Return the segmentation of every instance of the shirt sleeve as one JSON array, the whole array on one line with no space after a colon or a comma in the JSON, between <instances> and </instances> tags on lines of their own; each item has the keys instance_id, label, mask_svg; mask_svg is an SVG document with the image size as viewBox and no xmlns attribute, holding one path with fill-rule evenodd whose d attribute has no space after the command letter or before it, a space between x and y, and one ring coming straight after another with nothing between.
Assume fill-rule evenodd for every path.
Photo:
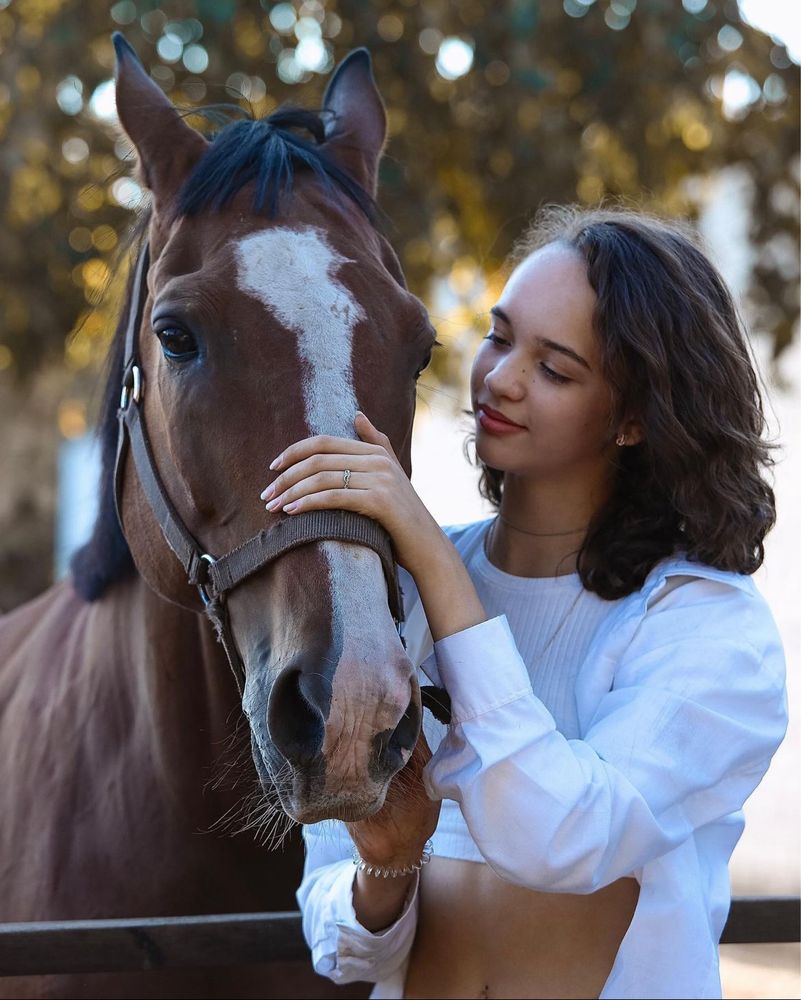
<instances>
[{"instance_id":1,"label":"shirt sleeve","mask_svg":"<svg viewBox=\"0 0 801 1000\"><path fill-rule=\"evenodd\" d=\"M452 699L453 721L424 774L430 796L457 800L480 853L500 877L535 890L587 894L639 870L646 863L674 849L699 828L741 808L762 777L786 730L787 711L781 643L767 607L757 593L699 577L671 592L647 611L613 667L611 689L603 696L582 739L567 739L557 731L553 718L534 693L505 617L493 619L435 643L439 673Z\"/></svg>"},{"instance_id":2,"label":"shirt sleeve","mask_svg":"<svg viewBox=\"0 0 801 1000\"><path fill-rule=\"evenodd\" d=\"M305 939L310 948L314 970L340 984L359 981L376 982L387 978L397 971L408 956L414 939L417 920L419 872L415 875L401 913L395 922L380 932L372 933L362 926L356 918L352 898L355 869L352 860L353 843L343 823L328 821L303 827L303 834L306 850L304 876L297 893Z\"/></svg>"}]
</instances>

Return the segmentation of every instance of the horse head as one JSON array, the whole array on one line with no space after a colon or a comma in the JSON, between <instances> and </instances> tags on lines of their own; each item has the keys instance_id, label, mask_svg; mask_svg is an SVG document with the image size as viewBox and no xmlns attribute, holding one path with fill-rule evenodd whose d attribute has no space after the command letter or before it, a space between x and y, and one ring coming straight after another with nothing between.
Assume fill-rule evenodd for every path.
<instances>
[{"instance_id":1,"label":"horse head","mask_svg":"<svg viewBox=\"0 0 801 1000\"><path fill-rule=\"evenodd\" d=\"M127 311L138 318L139 407L156 471L178 518L205 553L225 554L287 517L266 514L259 499L271 460L293 441L315 433L352 437L355 412L361 408L389 437L408 474L416 378L429 359L434 336L422 303L407 290L395 254L371 221L379 160L385 140L386 118L365 50L355 51L339 66L326 91L322 113L283 109L261 121L232 121L210 141L186 123L120 36L116 36L118 116L138 155L138 176L152 196L147 238L150 263L143 280L140 303L130 302ZM243 707L250 723L254 761L263 786L276 786L284 812L302 823L330 817L358 820L381 808L391 777L406 763L418 736L421 717L420 691L389 608L384 564L374 550L354 541L316 540L292 548L251 574L225 596L225 614L244 673ZM138 570L159 595L190 609L204 608L165 537L130 451L121 461L119 507L123 530Z\"/></svg>"}]
</instances>

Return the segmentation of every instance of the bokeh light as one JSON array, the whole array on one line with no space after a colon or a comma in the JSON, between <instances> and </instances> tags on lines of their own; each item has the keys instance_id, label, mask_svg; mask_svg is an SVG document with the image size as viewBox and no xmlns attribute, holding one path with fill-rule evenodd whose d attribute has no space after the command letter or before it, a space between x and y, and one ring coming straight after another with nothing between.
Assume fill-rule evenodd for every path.
<instances>
[{"instance_id":1,"label":"bokeh light","mask_svg":"<svg viewBox=\"0 0 801 1000\"><path fill-rule=\"evenodd\" d=\"M742 117L750 105L756 102L761 97L761 89L754 79L747 73L736 68L728 71L724 77L721 94L723 113L728 119L736 119Z\"/></svg>"},{"instance_id":2,"label":"bokeh light","mask_svg":"<svg viewBox=\"0 0 801 1000\"><path fill-rule=\"evenodd\" d=\"M198 44L191 44L183 51L182 60L186 69L192 73L197 74L201 74L205 72L208 67L209 61L208 53L204 47Z\"/></svg>"},{"instance_id":3,"label":"bokeh light","mask_svg":"<svg viewBox=\"0 0 801 1000\"><path fill-rule=\"evenodd\" d=\"M449 80L454 80L468 73L473 65L474 51L472 42L456 37L447 37L442 40L437 53L436 64L436 69L443 78Z\"/></svg>"},{"instance_id":4,"label":"bokeh light","mask_svg":"<svg viewBox=\"0 0 801 1000\"><path fill-rule=\"evenodd\" d=\"M56 86L56 100L59 107L65 114L76 115L83 109L83 83L77 76L71 75L66 77Z\"/></svg>"},{"instance_id":5,"label":"bokeh light","mask_svg":"<svg viewBox=\"0 0 801 1000\"><path fill-rule=\"evenodd\" d=\"M85 161L89 155L89 147L87 142L82 138L74 136L65 140L62 144L62 155L67 162L74 165Z\"/></svg>"},{"instance_id":6,"label":"bokeh light","mask_svg":"<svg viewBox=\"0 0 801 1000\"><path fill-rule=\"evenodd\" d=\"M280 33L285 34L292 32L296 21L296 13L294 7L291 3L279 3L272 7L269 13L269 20L273 27Z\"/></svg>"},{"instance_id":7,"label":"bokeh light","mask_svg":"<svg viewBox=\"0 0 801 1000\"><path fill-rule=\"evenodd\" d=\"M96 118L107 121L111 121L117 117L116 106L116 98L114 81L111 78L98 85L95 89L89 101L89 106L92 113Z\"/></svg>"}]
</instances>

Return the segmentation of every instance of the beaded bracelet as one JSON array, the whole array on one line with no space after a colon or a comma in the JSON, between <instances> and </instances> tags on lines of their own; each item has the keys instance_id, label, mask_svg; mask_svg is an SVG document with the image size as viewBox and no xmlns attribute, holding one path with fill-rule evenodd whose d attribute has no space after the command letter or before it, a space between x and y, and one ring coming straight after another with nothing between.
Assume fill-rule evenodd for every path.
<instances>
[{"instance_id":1,"label":"beaded bracelet","mask_svg":"<svg viewBox=\"0 0 801 1000\"><path fill-rule=\"evenodd\" d=\"M433 847L431 840L427 840L423 850L421 857L415 862L402 868L383 867L369 862L362 858L355 847L353 851L353 863L358 870L378 878L395 878L412 874L420 870L422 866L428 863L432 855Z\"/></svg>"}]
</instances>

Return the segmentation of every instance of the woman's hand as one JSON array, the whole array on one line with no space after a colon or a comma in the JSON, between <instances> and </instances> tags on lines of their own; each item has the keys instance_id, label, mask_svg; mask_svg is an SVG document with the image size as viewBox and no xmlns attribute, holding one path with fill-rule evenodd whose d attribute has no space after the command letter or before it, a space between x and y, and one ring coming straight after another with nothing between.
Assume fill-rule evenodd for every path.
<instances>
[{"instance_id":1,"label":"woman's hand","mask_svg":"<svg viewBox=\"0 0 801 1000\"><path fill-rule=\"evenodd\" d=\"M376 814L364 820L346 824L360 856L369 863L383 867L403 868L419 862L426 843L436 830L442 800L431 800L424 789L422 771L432 756L422 730L408 762L392 780L383 806Z\"/></svg>"},{"instance_id":2,"label":"woman's hand","mask_svg":"<svg viewBox=\"0 0 801 1000\"><path fill-rule=\"evenodd\" d=\"M418 863L421 859L426 842L432 836L438 821L441 802L428 799L422 780L422 771L431 754L422 731L410 759L391 782L384 805L373 817L347 825L359 855L367 862L380 867L402 869ZM358 921L368 930L376 932L391 925L401 913L413 875L383 878L358 870L353 885L353 906Z\"/></svg>"},{"instance_id":3,"label":"woman's hand","mask_svg":"<svg viewBox=\"0 0 801 1000\"><path fill-rule=\"evenodd\" d=\"M270 487L261 494L271 512L282 510L289 514L322 509L344 509L367 515L382 524L392 539L397 561L411 573L418 588L432 636L435 641L486 620L486 613L458 553L418 497L397 459L388 438L374 427L365 415L360 412L356 414L355 428L360 440L321 436L305 439L287 448L269 467L280 473ZM345 470L352 473L345 489Z\"/></svg>"},{"instance_id":4,"label":"woman's hand","mask_svg":"<svg viewBox=\"0 0 801 1000\"><path fill-rule=\"evenodd\" d=\"M395 455L388 437L376 429L363 413L357 412L354 426L360 440L321 436L305 439L287 448L269 467L281 474L260 496L267 501L266 509L272 512L282 510L289 514L322 509L350 510L370 517L382 524L391 537L398 562L413 574L433 557L432 547L445 546L448 542L416 493ZM345 470L351 471L346 487Z\"/></svg>"}]
</instances>

